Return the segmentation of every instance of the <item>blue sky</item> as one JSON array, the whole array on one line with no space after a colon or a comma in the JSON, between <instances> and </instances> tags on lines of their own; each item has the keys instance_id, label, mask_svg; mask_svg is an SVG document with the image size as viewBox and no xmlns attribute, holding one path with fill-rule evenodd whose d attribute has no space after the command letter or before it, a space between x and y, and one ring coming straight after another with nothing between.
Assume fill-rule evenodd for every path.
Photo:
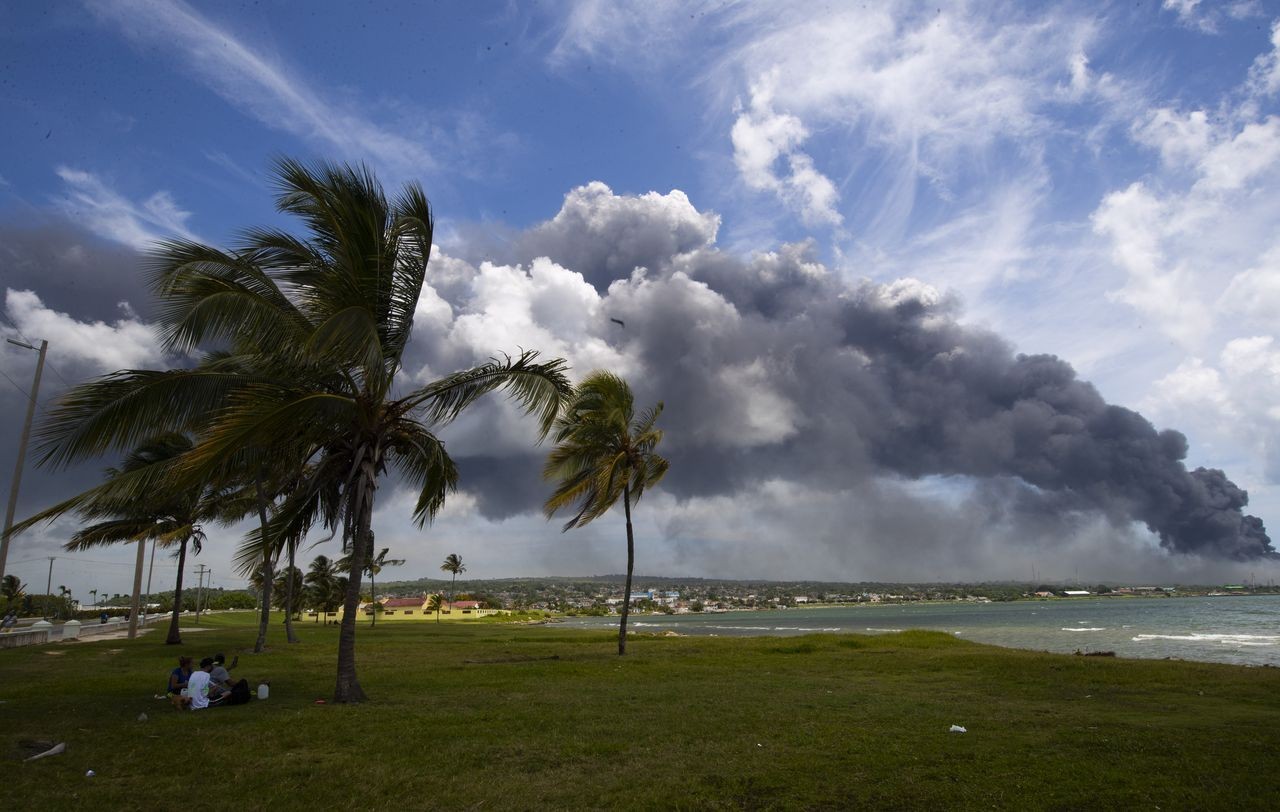
<instances>
[{"instance_id":1,"label":"blue sky","mask_svg":"<svg viewBox=\"0 0 1280 812\"><path fill-rule=\"evenodd\" d=\"M940 319L999 336L1016 352L1056 354L1109 400L1188 436L1187 467L1220 468L1252 497L1247 512L1280 524L1280 352L1273 318L1280 301L1280 7L1267 2L817 4L811 3L198 3L94 0L44 4L0 1L0 251L6 332L51 340L49 393L90 374L169 362L148 341L146 293L130 259L152 239L177 234L225 245L246 225L291 225L273 211L268 172L275 155L367 162L388 185L419 179L437 207L440 281L424 299L423 314L444 314L448 327L423 326L417 377L521 345L566 355L578 370L606 364L641 378L654 369L638 346L577 315L617 312L642 291L631 260L644 259L652 280L693 279L672 312L718 294L699 318L745 318L747 310L711 268L734 261L770 285L769 263L891 298L907 290L938 305ZM1034 529L1000 512L1002 530L951 543L937 527L900 527L916 557L877 545L893 522L811 521L846 504L927 505L973 518L994 484L954 464L921 474L892 468L824 490L784 472L704 489L682 479L651 500L641 571L715 576L1008 577L1092 567L1089 578L1238 578L1268 568L1167 553L1143 527L1073 507L1070 528ZM477 576L619 570L614 527L561 536L532 510L490 511L483 487L464 484L454 512L425 534L405 531L392 488L383 504L379 538L395 536L416 576L448 552L461 551ZM724 385L750 394L734 439L690 418L686 435L726 453L780 454L829 421L784 384L797 376L777 343L738 358L740 340L721 358ZM497 406L456 430L478 458L498 459L529 437ZM19 408L31 361L16 349L3 355L7 407ZM23 507L34 510L66 481L37 470L24 483ZM53 526L10 561L47 555L66 526ZM234 535L205 554L224 572ZM783 324L765 317L753 337ZM870 431L851 417L848 434Z\"/></svg>"}]
</instances>

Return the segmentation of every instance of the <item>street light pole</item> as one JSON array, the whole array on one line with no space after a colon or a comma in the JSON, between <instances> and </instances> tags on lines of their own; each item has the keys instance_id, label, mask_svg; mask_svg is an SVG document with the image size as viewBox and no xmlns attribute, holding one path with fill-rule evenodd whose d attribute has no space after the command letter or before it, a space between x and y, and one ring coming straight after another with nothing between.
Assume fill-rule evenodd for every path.
<instances>
[{"instance_id":1,"label":"street light pole","mask_svg":"<svg viewBox=\"0 0 1280 812\"><path fill-rule=\"evenodd\" d=\"M36 405L48 344L47 340L41 340L39 348L29 344L11 339L7 339L8 343L33 350L38 350L39 354L22 433L4 521L3 536L0 536L0 577L4 576L6 564L11 530L16 509L21 478L25 462L25 456Z\"/></svg>"}]
</instances>

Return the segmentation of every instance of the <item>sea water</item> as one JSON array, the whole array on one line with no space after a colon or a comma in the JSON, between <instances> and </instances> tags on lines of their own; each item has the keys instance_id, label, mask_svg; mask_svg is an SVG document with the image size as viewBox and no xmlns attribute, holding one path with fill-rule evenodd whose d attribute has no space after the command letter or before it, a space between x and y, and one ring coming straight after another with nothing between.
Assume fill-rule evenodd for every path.
<instances>
[{"instance_id":1,"label":"sea water","mask_svg":"<svg viewBox=\"0 0 1280 812\"><path fill-rule=\"evenodd\" d=\"M690 635L750 636L767 635L787 636L814 633L886 633L909 629L940 630L966 639L1008 647L1059 652L1114 651L1119 657L1170 658L1242 664L1280 666L1280 595L1250 596L1135 598L1082 598L996 603L950 602L857 605L757 611L671 615L632 614L628 626L638 632L673 632ZM617 628L617 616L566 619L566 624L590 628Z\"/></svg>"}]
</instances>

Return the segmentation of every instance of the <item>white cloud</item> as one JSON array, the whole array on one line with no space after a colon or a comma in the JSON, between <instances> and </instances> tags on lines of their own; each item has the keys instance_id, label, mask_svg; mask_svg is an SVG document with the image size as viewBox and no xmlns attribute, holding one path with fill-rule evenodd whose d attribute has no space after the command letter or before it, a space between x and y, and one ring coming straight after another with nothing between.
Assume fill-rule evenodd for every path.
<instances>
[{"instance_id":1,"label":"white cloud","mask_svg":"<svg viewBox=\"0 0 1280 812\"><path fill-rule=\"evenodd\" d=\"M735 162L744 181L750 188L772 190L799 212L806 223L839 225L843 219L836 209L838 194L831 180L815 169L812 158L798 149L809 135L800 120L794 116L775 112L772 107L772 98L776 75L770 74L751 87L749 107L738 115L731 131ZM779 162L785 163L786 170L779 172Z\"/></svg>"},{"instance_id":2,"label":"white cloud","mask_svg":"<svg viewBox=\"0 0 1280 812\"><path fill-rule=\"evenodd\" d=\"M1144 410L1157 418L1180 424L1199 425L1208 440L1249 450L1242 457L1239 475L1256 497L1261 491L1261 486L1280 484L1280 347L1273 335L1253 335L1228 341L1214 362L1206 362L1198 358L1190 358L1155 383L1143 405Z\"/></svg>"},{"instance_id":3,"label":"white cloud","mask_svg":"<svg viewBox=\"0 0 1280 812\"><path fill-rule=\"evenodd\" d=\"M71 219L103 237L140 249L147 249L158 239L175 236L195 240L199 239L186 227L191 214L180 208L168 191L157 191L141 202L132 201L109 187L96 174L73 168L62 166L55 171L68 188L66 195L55 199L55 204Z\"/></svg>"},{"instance_id":4,"label":"white cloud","mask_svg":"<svg viewBox=\"0 0 1280 812\"><path fill-rule=\"evenodd\" d=\"M1208 34L1218 34L1225 20L1241 20L1265 16L1265 12L1259 0L1179 0L1164 0L1163 9L1174 13L1182 26Z\"/></svg>"},{"instance_id":5,"label":"white cloud","mask_svg":"<svg viewBox=\"0 0 1280 812\"><path fill-rule=\"evenodd\" d=\"M89 0L89 8L100 18L118 25L130 38L143 43L171 48L211 90L268 126L335 148L350 160L370 158L378 164L398 171L426 171L436 166L431 154L421 143L373 123L352 107L327 98L324 94L282 64L263 54L262 49L246 43L181 1L139 0Z\"/></svg>"},{"instance_id":6,"label":"white cloud","mask_svg":"<svg viewBox=\"0 0 1280 812\"><path fill-rule=\"evenodd\" d=\"M1134 124L1133 133L1135 140L1149 147L1159 150L1162 160L1166 165L1175 167L1198 163L1209 150L1213 133L1206 114L1203 110L1196 110L1183 115L1169 108L1160 108L1151 112L1146 118Z\"/></svg>"},{"instance_id":7,"label":"white cloud","mask_svg":"<svg viewBox=\"0 0 1280 812\"><path fill-rule=\"evenodd\" d=\"M130 314L112 323L100 321L85 322L45 307L35 292L7 289L5 299L5 313L21 334L48 340L50 357L90 366L96 372L103 373L128 368L157 368L163 363L161 350L151 327Z\"/></svg>"},{"instance_id":8,"label":"white cloud","mask_svg":"<svg viewBox=\"0 0 1280 812\"><path fill-rule=\"evenodd\" d=\"M1252 91L1261 95L1268 95L1280 92L1280 19L1272 23L1270 42L1272 47L1271 51L1256 58L1250 70L1249 80Z\"/></svg>"}]
</instances>

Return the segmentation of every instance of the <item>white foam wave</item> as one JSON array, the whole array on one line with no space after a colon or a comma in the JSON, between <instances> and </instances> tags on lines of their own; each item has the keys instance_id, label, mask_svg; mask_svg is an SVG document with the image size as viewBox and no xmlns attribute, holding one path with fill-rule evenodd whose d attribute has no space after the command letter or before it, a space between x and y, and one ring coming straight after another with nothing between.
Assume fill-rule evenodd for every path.
<instances>
[{"instance_id":1,"label":"white foam wave","mask_svg":"<svg viewBox=\"0 0 1280 812\"><path fill-rule=\"evenodd\" d=\"M1259 647L1280 645L1280 635L1265 635L1221 633L1191 633L1182 635L1170 634L1138 634L1131 639L1136 642L1141 642L1153 640L1172 640L1193 642L1218 643L1229 645Z\"/></svg>"},{"instance_id":2,"label":"white foam wave","mask_svg":"<svg viewBox=\"0 0 1280 812\"><path fill-rule=\"evenodd\" d=\"M1106 630L1105 627L1063 627L1060 631L1077 632L1085 632L1102 631Z\"/></svg>"},{"instance_id":3,"label":"white foam wave","mask_svg":"<svg viewBox=\"0 0 1280 812\"><path fill-rule=\"evenodd\" d=\"M774 631L790 631L813 632L838 632L843 630L839 627L813 628L814 627L774 627Z\"/></svg>"},{"instance_id":4,"label":"white foam wave","mask_svg":"<svg viewBox=\"0 0 1280 812\"><path fill-rule=\"evenodd\" d=\"M897 633L905 630L898 628L888 628L866 627L866 631L870 632Z\"/></svg>"}]
</instances>

